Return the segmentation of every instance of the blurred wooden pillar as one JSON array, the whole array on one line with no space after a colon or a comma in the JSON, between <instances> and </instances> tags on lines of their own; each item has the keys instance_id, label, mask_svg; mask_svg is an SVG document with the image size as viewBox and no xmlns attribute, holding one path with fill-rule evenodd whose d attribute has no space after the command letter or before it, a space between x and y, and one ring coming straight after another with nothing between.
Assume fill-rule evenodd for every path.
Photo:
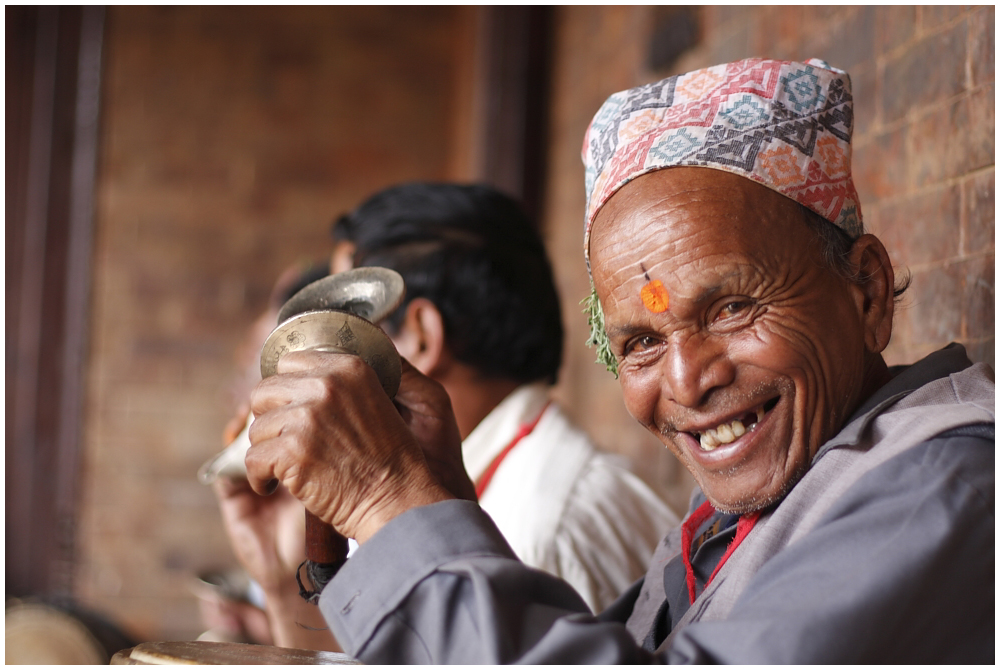
<instances>
[{"instance_id":1,"label":"blurred wooden pillar","mask_svg":"<svg viewBox=\"0 0 1000 670\"><path fill-rule=\"evenodd\" d=\"M552 8L536 6L483 6L475 8L474 45L463 47L472 57L472 67L466 68L460 77L471 81L471 85L458 87L460 94L470 99L457 120L460 158L457 162L465 168L456 171L456 178L486 182L522 201L530 214L539 220L542 209L547 139L548 97L552 40Z\"/></svg>"},{"instance_id":2,"label":"blurred wooden pillar","mask_svg":"<svg viewBox=\"0 0 1000 670\"><path fill-rule=\"evenodd\" d=\"M70 595L84 387L83 367L87 338L101 59L104 13L102 8L9 6L5 7L6 109L6 406L6 526L6 593L13 595L42 594Z\"/></svg>"}]
</instances>

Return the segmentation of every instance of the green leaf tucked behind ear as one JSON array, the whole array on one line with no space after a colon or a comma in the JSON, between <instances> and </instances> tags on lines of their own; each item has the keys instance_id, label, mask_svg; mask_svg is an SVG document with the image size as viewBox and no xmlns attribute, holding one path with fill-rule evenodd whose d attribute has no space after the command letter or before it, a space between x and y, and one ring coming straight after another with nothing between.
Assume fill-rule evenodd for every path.
<instances>
[{"instance_id":1,"label":"green leaf tucked behind ear","mask_svg":"<svg viewBox=\"0 0 1000 670\"><path fill-rule=\"evenodd\" d=\"M604 365L618 379L617 362L610 349L609 341L605 329L603 312L592 282L590 296L581 301L591 329L587 344L596 348L597 358L595 362Z\"/></svg>"}]
</instances>

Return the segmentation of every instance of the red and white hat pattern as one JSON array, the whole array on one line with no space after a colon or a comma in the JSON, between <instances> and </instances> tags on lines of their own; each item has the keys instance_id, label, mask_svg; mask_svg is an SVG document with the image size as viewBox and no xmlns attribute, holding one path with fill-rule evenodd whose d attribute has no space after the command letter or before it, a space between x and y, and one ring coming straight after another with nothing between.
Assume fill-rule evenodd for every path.
<instances>
[{"instance_id":1,"label":"red and white hat pattern","mask_svg":"<svg viewBox=\"0 0 1000 670\"><path fill-rule=\"evenodd\" d=\"M851 175L851 140L853 128L853 102L849 75L813 58L804 63L758 59L749 59L690 72L612 95L595 115L585 136L583 148L587 202L584 245L589 267L589 235L596 213L618 189L636 177L658 169L677 166L697 166L729 171L760 183L804 205L835 224L853 238L862 233L861 209Z\"/></svg>"}]
</instances>

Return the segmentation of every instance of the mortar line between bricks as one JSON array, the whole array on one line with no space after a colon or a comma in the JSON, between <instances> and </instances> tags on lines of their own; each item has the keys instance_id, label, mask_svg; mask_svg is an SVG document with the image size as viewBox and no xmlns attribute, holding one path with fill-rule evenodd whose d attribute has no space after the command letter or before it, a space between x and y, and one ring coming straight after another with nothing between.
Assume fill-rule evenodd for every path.
<instances>
[{"instance_id":1,"label":"mortar line between bricks","mask_svg":"<svg viewBox=\"0 0 1000 670\"><path fill-rule=\"evenodd\" d=\"M967 86L960 92L948 98L941 99L917 108L913 108L907 115L918 115L918 118L941 111L942 108L961 102L963 98L970 98L985 89L994 87L994 81L988 81L977 85Z\"/></svg>"},{"instance_id":2,"label":"mortar line between bricks","mask_svg":"<svg viewBox=\"0 0 1000 670\"><path fill-rule=\"evenodd\" d=\"M883 59L891 60L903 56L905 52L916 46L919 42L932 37L937 33L950 29L962 21L967 19L974 15L977 9L981 9L986 6L981 6L974 9L965 11L950 21L935 25L932 29L927 29L920 15L915 17L913 33L909 39L902 43L895 46L890 50L879 53L874 60L877 62ZM917 7L918 11L923 7Z\"/></svg>"},{"instance_id":3,"label":"mortar line between bricks","mask_svg":"<svg viewBox=\"0 0 1000 670\"><path fill-rule=\"evenodd\" d=\"M991 171L995 171L995 163L991 163L991 164L980 167L963 174L961 178L970 177L976 177Z\"/></svg>"},{"instance_id":4,"label":"mortar line between bricks","mask_svg":"<svg viewBox=\"0 0 1000 670\"><path fill-rule=\"evenodd\" d=\"M924 11L927 6L917 6L918 12L914 29L914 36L919 35L919 39L925 39L945 30L952 28L960 22L967 19L981 7L975 6L971 9L964 10L950 21L946 21L936 24L932 28L927 28L927 24L924 19Z\"/></svg>"},{"instance_id":5,"label":"mortar line between bricks","mask_svg":"<svg viewBox=\"0 0 1000 670\"><path fill-rule=\"evenodd\" d=\"M961 92L949 97L919 106L911 106L904 115L890 122L880 121L877 126L865 133L865 138L891 133L920 122L927 116L938 112L947 107L962 101L963 98L970 98L983 89L994 86L994 81L984 82L977 86L963 88Z\"/></svg>"},{"instance_id":6,"label":"mortar line between bricks","mask_svg":"<svg viewBox=\"0 0 1000 670\"><path fill-rule=\"evenodd\" d=\"M870 200L862 203L862 207L881 207L901 204L915 196L926 196L932 194L936 191L941 191L956 187L961 187L965 180L978 176L994 169L995 165L989 165L963 174L909 189L903 193Z\"/></svg>"},{"instance_id":7,"label":"mortar line between bricks","mask_svg":"<svg viewBox=\"0 0 1000 670\"><path fill-rule=\"evenodd\" d=\"M935 185L940 185L945 188L955 187L956 186L960 187L964 185L964 182L979 175L983 168L977 168L976 170L964 173L961 175L953 176L941 181L932 183L922 187L918 187L918 191ZM993 169L994 165L984 166Z\"/></svg>"},{"instance_id":8,"label":"mortar line between bricks","mask_svg":"<svg viewBox=\"0 0 1000 670\"><path fill-rule=\"evenodd\" d=\"M919 272L924 272L949 269L951 266L966 262L984 259L995 254L995 250L990 250L964 256L955 256L944 259L916 264L908 264L904 267L912 274Z\"/></svg>"},{"instance_id":9,"label":"mortar line between bricks","mask_svg":"<svg viewBox=\"0 0 1000 670\"><path fill-rule=\"evenodd\" d=\"M968 225L967 195L966 193L967 189L960 187L958 188L959 210L958 243L958 248L960 253L966 253L966 229Z\"/></svg>"}]
</instances>

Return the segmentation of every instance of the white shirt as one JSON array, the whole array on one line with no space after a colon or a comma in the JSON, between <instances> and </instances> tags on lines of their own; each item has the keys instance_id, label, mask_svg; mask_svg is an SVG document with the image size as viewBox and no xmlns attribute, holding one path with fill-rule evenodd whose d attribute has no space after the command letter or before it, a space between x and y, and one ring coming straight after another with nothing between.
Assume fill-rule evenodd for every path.
<instances>
[{"instance_id":1,"label":"white shirt","mask_svg":"<svg viewBox=\"0 0 1000 670\"><path fill-rule=\"evenodd\" d=\"M680 521L657 494L632 471L627 458L599 451L582 430L574 426L555 403L548 404L548 388L543 382L519 387L499 404L463 441L463 458L470 477L475 483L521 429L542 415L535 428L516 445L501 462L480 500L481 507L490 515L518 557L526 564L549 572L569 582L596 613L614 601L629 586L644 575L656 545Z\"/></svg>"}]
</instances>

